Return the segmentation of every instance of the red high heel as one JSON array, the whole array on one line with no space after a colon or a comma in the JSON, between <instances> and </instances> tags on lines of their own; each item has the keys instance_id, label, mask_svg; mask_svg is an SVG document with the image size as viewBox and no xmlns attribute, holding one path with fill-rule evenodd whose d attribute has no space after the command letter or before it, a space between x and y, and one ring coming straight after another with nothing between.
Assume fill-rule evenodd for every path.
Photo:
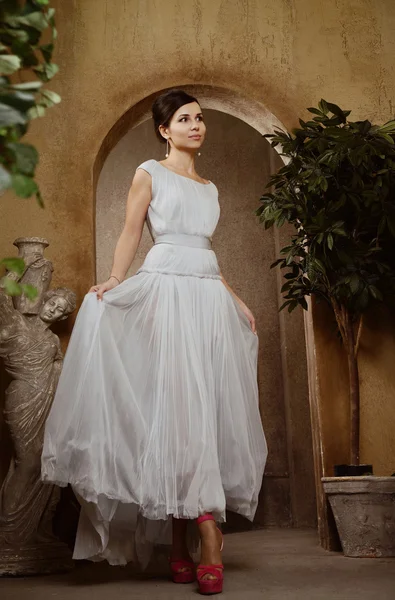
<instances>
[{"instance_id":1,"label":"red high heel","mask_svg":"<svg viewBox=\"0 0 395 600\"><path fill-rule=\"evenodd\" d=\"M200 594L209 595L223 592L222 591L223 585L223 564L203 565L199 564L197 567L197 577L199 588ZM197 525L207 520L215 520L212 514L208 513L197 518ZM213 575L216 579L203 579L204 575ZM217 527L221 534L221 541L220 552L223 548L223 538L221 530Z\"/></svg>"},{"instance_id":2,"label":"red high heel","mask_svg":"<svg viewBox=\"0 0 395 600\"><path fill-rule=\"evenodd\" d=\"M169 559L170 568L172 573L172 579L174 583L192 583L195 579L195 565L193 561L182 559ZM183 571L181 569L187 569Z\"/></svg>"}]
</instances>

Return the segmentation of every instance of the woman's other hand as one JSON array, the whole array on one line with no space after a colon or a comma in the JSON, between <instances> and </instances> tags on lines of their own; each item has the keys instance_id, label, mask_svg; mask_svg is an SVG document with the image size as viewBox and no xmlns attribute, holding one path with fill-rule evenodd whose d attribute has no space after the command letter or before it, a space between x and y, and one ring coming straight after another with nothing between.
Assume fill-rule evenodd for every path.
<instances>
[{"instance_id":1,"label":"woman's other hand","mask_svg":"<svg viewBox=\"0 0 395 600\"><path fill-rule=\"evenodd\" d=\"M89 291L89 293L91 292L95 292L99 300L103 300L103 295L105 292L110 290L114 288L119 284L118 280L114 277L110 277L106 282L92 286Z\"/></svg>"},{"instance_id":2,"label":"woman's other hand","mask_svg":"<svg viewBox=\"0 0 395 600\"><path fill-rule=\"evenodd\" d=\"M255 319L251 311L243 302L239 302L241 309L248 319L253 333L257 335Z\"/></svg>"}]
</instances>

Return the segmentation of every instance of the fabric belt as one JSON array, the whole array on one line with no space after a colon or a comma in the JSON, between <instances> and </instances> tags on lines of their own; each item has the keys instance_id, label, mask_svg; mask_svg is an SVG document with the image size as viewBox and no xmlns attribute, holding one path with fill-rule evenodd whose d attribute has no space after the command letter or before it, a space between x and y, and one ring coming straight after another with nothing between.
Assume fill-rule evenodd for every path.
<instances>
[{"instance_id":1,"label":"fabric belt","mask_svg":"<svg viewBox=\"0 0 395 600\"><path fill-rule=\"evenodd\" d=\"M167 233L158 235L155 239L155 244L164 243L186 246L207 249L211 249L212 247L211 239L205 236L195 235L176 233Z\"/></svg>"}]
</instances>

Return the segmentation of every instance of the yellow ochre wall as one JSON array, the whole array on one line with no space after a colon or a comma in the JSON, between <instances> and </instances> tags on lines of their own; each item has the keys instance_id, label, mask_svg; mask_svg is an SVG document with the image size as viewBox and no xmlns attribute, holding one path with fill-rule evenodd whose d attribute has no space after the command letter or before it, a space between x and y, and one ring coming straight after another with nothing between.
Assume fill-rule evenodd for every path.
<instances>
[{"instance_id":1,"label":"yellow ochre wall","mask_svg":"<svg viewBox=\"0 0 395 600\"><path fill-rule=\"evenodd\" d=\"M122 115L140 101L164 88L196 84L224 88L249 99L288 128L298 125L298 117L307 117L306 107L315 105L322 97L352 111L351 118L372 120L379 123L393 118L395 45L395 3L391 0L275 0L185 0L181 1L127 0L58 0L51 3L56 9L59 35L54 56L61 70L49 87L62 95L62 103L32 125L29 137L41 151L38 178L47 207L41 211L33 200L19 200L8 194L0 200L0 219L2 226L0 256L13 254L12 241L20 235L36 235L48 238L51 244L45 254L55 265L53 285L65 285L77 290L80 299L94 280L95 267L94 230L95 213L92 168L103 140ZM375 319L368 320L361 342L360 362L362 386L362 460L374 463L376 474L390 474L395 471L395 338L393 325L381 316L375 331ZM333 462L347 462L347 405L342 354L333 336L330 319L315 310L313 314L314 341L310 345L310 383L314 386L317 418L314 422L316 475L330 474Z\"/></svg>"}]
</instances>

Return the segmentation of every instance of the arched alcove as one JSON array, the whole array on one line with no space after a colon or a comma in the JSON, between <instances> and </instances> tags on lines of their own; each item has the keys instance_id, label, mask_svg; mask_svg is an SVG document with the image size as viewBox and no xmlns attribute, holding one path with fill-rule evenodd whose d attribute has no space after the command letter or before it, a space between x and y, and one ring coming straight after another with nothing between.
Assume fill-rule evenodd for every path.
<instances>
[{"instance_id":1,"label":"arched alcove","mask_svg":"<svg viewBox=\"0 0 395 600\"><path fill-rule=\"evenodd\" d=\"M222 88L185 85L181 87L200 99L208 128L207 138L199 162L198 170L203 176L214 180L219 190L221 217L213 242L223 273L232 287L245 301L256 316L260 340L259 371L260 405L269 447L269 458L256 519L256 525L315 526L315 499L306 361L302 314L287 315L277 313L280 299L281 276L269 268L288 232L273 230L265 232L253 214L270 174L281 166L281 159L261 135L283 126L263 105L250 101L239 94ZM97 280L103 279L111 268L112 252L122 226L127 192L136 167L147 158L162 159L164 151L154 136L150 114L151 104L161 90L132 106L111 129L101 145L94 166L96 258ZM135 273L152 243L146 226L141 243L129 274ZM230 515L229 526L235 528L246 526Z\"/></svg>"}]
</instances>

